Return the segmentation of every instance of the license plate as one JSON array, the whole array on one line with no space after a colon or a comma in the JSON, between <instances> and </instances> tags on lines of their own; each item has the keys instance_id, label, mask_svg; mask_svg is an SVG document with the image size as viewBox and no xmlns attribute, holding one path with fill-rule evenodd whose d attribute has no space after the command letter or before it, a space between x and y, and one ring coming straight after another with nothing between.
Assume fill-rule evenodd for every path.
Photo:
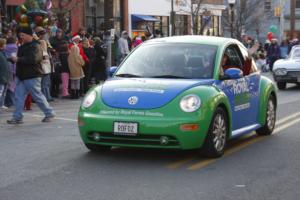
<instances>
[{"instance_id":1,"label":"license plate","mask_svg":"<svg viewBox=\"0 0 300 200\"><path fill-rule=\"evenodd\" d=\"M117 135L121 135L136 136L138 132L138 123L124 122L114 122L114 134Z\"/></svg>"}]
</instances>

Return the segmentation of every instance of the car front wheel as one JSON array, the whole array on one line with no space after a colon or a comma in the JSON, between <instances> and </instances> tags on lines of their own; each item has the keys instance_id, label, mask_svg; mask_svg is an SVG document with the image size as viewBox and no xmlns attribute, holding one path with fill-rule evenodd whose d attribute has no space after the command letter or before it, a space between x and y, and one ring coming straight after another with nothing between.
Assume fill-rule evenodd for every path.
<instances>
[{"instance_id":1,"label":"car front wheel","mask_svg":"<svg viewBox=\"0 0 300 200\"><path fill-rule=\"evenodd\" d=\"M202 151L203 149L203 154L207 157L215 158L220 157L224 154L224 152L226 145L228 129L228 121L226 113L223 109L219 107L215 112L211 122L209 130Z\"/></svg>"},{"instance_id":2,"label":"car front wheel","mask_svg":"<svg viewBox=\"0 0 300 200\"><path fill-rule=\"evenodd\" d=\"M277 85L278 89L282 90L286 89L286 82L277 82Z\"/></svg>"},{"instance_id":3,"label":"car front wheel","mask_svg":"<svg viewBox=\"0 0 300 200\"><path fill-rule=\"evenodd\" d=\"M268 100L267 106L267 110L265 116L266 114L266 120L264 126L260 128L257 130L256 131L258 135L268 135L272 134L273 131L275 127L276 117L276 109L275 100L273 96L271 95Z\"/></svg>"}]
</instances>

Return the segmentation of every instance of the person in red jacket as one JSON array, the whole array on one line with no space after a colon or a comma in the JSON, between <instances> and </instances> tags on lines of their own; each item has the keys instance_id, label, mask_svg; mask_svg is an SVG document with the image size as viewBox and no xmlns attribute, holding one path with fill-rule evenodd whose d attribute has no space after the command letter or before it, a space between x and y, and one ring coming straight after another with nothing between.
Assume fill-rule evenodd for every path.
<instances>
[{"instance_id":1,"label":"person in red jacket","mask_svg":"<svg viewBox=\"0 0 300 200\"><path fill-rule=\"evenodd\" d=\"M85 62L85 63L90 61L89 60L85 53L84 52L81 42L81 39L79 35L77 34L75 35L74 35L72 39L72 43L70 43L69 48L70 50L72 46L76 44L76 46L77 44L80 50L80 54L83 59Z\"/></svg>"}]
</instances>

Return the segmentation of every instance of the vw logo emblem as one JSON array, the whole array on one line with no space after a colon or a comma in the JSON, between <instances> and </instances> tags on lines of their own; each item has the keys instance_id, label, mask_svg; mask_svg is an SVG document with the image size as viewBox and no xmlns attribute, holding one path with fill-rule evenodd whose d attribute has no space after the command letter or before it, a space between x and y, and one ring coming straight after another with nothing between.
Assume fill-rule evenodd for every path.
<instances>
[{"instance_id":1,"label":"vw logo emblem","mask_svg":"<svg viewBox=\"0 0 300 200\"><path fill-rule=\"evenodd\" d=\"M131 105L133 105L137 104L138 100L138 97L134 96L133 96L128 99L128 103Z\"/></svg>"}]
</instances>

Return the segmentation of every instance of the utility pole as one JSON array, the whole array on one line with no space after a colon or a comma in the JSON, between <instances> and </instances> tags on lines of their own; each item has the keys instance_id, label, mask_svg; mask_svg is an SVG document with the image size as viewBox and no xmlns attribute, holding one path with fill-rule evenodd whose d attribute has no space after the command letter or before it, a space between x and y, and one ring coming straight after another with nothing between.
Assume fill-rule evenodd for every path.
<instances>
[{"instance_id":1,"label":"utility pole","mask_svg":"<svg viewBox=\"0 0 300 200\"><path fill-rule=\"evenodd\" d=\"M234 38L234 32L233 34L234 30L234 6L236 2L236 0L229 0L228 2L230 7L231 17L231 25L230 23L231 27L231 38Z\"/></svg>"},{"instance_id":2,"label":"utility pole","mask_svg":"<svg viewBox=\"0 0 300 200\"><path fill-rule=\"evenodd\" d=\"M280 17L279 15L280 19L279 17L280 27L280 42L283 40L284 36L284 10L285 0L280 0Z\"/></svg>"},{"instance_id":3,"label":"utility pole","mask_svg":"<svg viewBox=\"0 0 300 200\"><path fill-rule=\"evenodd\" d=\"M171 20L171 35L174 36L175 34L175 17L174 4L174 0L171 0L171 16L170 14Z\"/></svg>"},{"instance_id":4,"label":"utility pole","mask_svg":"<svg viewBox=\"0 0 300 200\"><path fill-rule=\"evenodd\" d=\"M296 0L291 0L290 5L290 39L293 39L294 38L295 28L295 14Z\"/></svg>"}]
</instances>

